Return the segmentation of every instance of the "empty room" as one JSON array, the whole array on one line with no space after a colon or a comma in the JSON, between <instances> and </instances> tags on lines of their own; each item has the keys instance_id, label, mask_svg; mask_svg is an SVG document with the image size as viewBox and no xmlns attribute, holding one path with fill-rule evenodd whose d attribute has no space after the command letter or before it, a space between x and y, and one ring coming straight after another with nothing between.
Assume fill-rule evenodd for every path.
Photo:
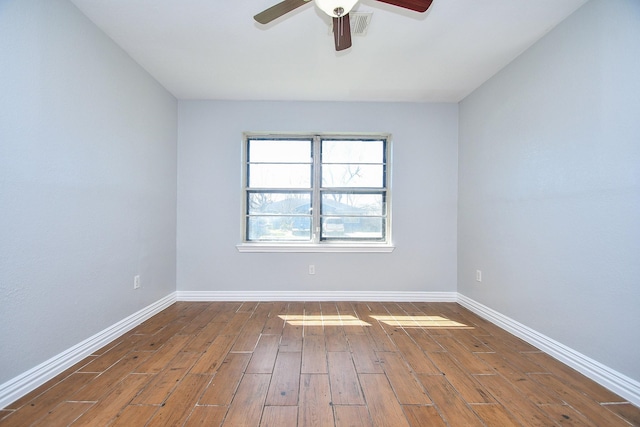
<instances>
[{"instance_id":1,"label":"empty room","mask_svg":"<svg viewBox=\"0 0 640 427\"><path fill-rule=\"evenodd\" d=\"M640 0L250 0L0 0L0 427L9 426L556 426L640 426Z\"/></svg>"}]
</instances>

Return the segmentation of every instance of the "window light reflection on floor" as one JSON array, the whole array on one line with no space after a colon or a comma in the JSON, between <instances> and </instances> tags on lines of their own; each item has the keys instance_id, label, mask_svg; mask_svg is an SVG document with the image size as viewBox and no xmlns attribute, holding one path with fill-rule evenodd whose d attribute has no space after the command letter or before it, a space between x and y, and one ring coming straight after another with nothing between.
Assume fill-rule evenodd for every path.
<instances>
[{"instance_id":1,"label":"window light reflection on floor","mask_svg":"<svg viewBox=\"0 0 640 427\"><path fill-rule=\"evenodd\" d=\"M370 317L387 325L408 328L451 329L473 329L473 327L455 321L442 316L390 316L371 315ZM279 317L288 323L294 326L370 326L372 325L352 315L320 315L280 315Z\"/></svg>"},{"instance_id":2,"label":"window light reflection on floor","mask_svg":"<svg viewBox=\"0 0 640 427\"><path fill-rule=\"evenodd\" d=\"M294 326L341 326L371 326L370 324L359 319L352 315L280 315L279 317L286 321L288 323Z\"/></svg>"},{"instance_id":3,"label":"window light reflection on floor","mask_svg":"<svg viewBox=\"0 0 640 427\"><path fill-rule=\"evenodd\" d=\"M441 316L384 316L372 315L371 317L390 326L411 327L418 327L435 329L438 328L473 329L472 327Z\"/></svg>"}]
</instances>

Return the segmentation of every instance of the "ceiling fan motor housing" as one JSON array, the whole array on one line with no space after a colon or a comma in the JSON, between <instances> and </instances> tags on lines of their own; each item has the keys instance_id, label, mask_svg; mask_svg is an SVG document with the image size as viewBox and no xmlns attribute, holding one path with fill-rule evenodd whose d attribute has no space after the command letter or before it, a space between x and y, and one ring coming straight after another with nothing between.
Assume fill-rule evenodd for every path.
<instances>
[{"instance_id":1,"label":"ceiling fan motor housing","mask_svg":"<svg viewBox=\"0 0 640 427\"><path fill-rule=\"evenodd\" d=\"M317 6L325 13L331 17L335 17L335 18L343 16L349 13L353 7L354 7L358 0L314 0Z\"/></svg>"}]
</instances>

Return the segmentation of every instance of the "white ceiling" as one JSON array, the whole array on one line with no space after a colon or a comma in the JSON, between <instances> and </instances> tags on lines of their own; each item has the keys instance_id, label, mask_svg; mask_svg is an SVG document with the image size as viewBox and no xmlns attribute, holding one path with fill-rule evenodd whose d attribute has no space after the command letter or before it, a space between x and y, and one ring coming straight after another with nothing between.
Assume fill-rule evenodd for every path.
<instances>
[{"instance_id":1,"label":"white ceiling","mask_svg":"<svg viewBox=\"0 0 640 427\"><path fill-rule=\"evenodd\" d=\"M506 65L588 0L435 0L428 12L421 14L371 0L361 0L354 10L374 13L366 36L353 36L353 46L346 51L335 52L329 27L330 21L312 2L265 26L255 22L252 16L281 0L70 0L86 15L178 99L371 101L458 102Z\"/></svg>"}]
</instances>

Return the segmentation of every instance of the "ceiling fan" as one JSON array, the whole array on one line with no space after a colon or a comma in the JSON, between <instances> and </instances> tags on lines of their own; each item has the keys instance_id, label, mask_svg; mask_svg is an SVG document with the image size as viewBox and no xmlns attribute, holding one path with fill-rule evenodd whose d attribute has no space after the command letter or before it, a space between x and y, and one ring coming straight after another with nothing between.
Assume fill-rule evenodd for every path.
<instances>
[{"instance_id":1,"label":"ceiling fan","mask_svg":"<svg viewBox=\"0 0 640 427\"><path fill-rule=\"evenodd\" d=\"M336 51L340 51L348 48L352 46L349 13L359 0L313 0L318 7L325 13L333 19L334 37ZM285 0L255 15L254 18L259 24L266 24L306 4L311 0ZM424 12L430 7L433 0L375 0L418 12Z\"/></svg>"}]
</instances>

